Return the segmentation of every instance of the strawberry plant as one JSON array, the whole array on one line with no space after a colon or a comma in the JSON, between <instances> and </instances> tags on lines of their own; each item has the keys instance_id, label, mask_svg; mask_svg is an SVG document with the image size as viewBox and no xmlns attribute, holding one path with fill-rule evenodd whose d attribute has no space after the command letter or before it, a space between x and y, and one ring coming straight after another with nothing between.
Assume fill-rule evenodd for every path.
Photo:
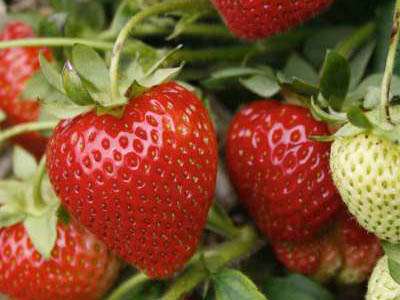
<instances>
[{"instance_id":1,"label":"strawberry plant","mask_svg":"<svg viewBox=\"0 0 400 300\"><path fill-rule=\"evenodd\" d=\"M101 0L97 1L59 0L24 1L0 0L0 297L7 299L109 299L181 300L186 299L326 300L341 299L395 300L400 296L399 153L399 110L400 84L399 52L400 0L295 0Z\"/></svg>"}]
</instances>

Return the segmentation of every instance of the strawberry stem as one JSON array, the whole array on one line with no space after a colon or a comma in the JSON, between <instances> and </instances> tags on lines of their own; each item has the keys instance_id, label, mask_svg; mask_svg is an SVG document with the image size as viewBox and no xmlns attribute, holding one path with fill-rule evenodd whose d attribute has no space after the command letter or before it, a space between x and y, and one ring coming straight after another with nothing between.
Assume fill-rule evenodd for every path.
<instances>
[{"instance_id":1,"label":"strawberry stem","mask_svg":"<svg viewBox=\"0 0 400 300\"><path fill-rule=\"evenodd\" d=\"M368 41L375 32L376 30L376 24L372 22L370 22L361 27L352 34L346 39L341 42L336 48L336 51L343 56L348 59L349 59L354 52L355 51Z\"/></svg>"},{"instance_id":2,"label":"strawberry stem","mask_svg":"<svg viewBox=\"0 0 400 300\"><path fill-rule=\"evenodd\" d=\"M49 130L53 129L57 126L58 122L59 121L50 121L46 122L36 122L26 123L19 125L15 126L0 132L0 144L13 137L23 134L35 131L45 130Z\"/></svg>"},{"instance_id":3,"label":"strawberry stem","mask_svg":"<svg viewBox=\"0 0 400 300\"><path fill-rule=\"evenodd\" d=\"M37 47L41 46L54 47L71 47L77 44L82 44L94 48L102 50L108 50L112 49L112 43L85 39L75 38L59 38L55 37L53 38L37 38L23 39L9 40L0 42L0 49L22 47Z\"/></svg>"},{"instance_id":4,"label":"strawberry stem","mask_svg":"<svg viewBox=\"0 0 400 300\"><path fill-rule=\"evenodd\" d=\"M111 87L111 94L113 99L119 99L118 78L118 71L121 55L124 45L130 34L136 26L145 19L151 16L157 15L173 11L180 10L196 9L197 10L210 10L212 7L208 0L167 0L149 7L134 15L122 29L119 34L115 43L113 50L110 69Z\"/></svg>"},{"instance_id":5,"label":"strawberry stem","mask_svg":"<svg viewBox=\"0 0 400 300\"><path fill-rule=\"evenodd\" d=\"M237 237L233 240L220 245L214 248L209 249L204 252L204 258L206 262L208 261L213 264L211 270L216 270L221 268L235 260L247 254L255 249L259 243L257 234L252 226L245 226L240 229ZM210 273L210 269L204 265L204 261L200 259L200 256L196 256L197 260L190 264L186 271L179 277L176 280L161 299L164 300L179 300L191 291L200 283L206 279Z\"/></svg>"},{"instance_id":6,"label":"strawberry stem","mask_svg":"<svg viewBox=\"0 0 400 300\"><path fill-rule=\"evenodd\" d=\"M390 125L391 123L390 111L389 110L391 85L393 76L394 68L399 41L400 35L400 0L397 0L396 3L393 22L392 31L390 39L389 49L386 64L386 68L384 74L382 85L381 94L381 115L381 121L386 125Z\"/></svg>"},{"instance_id":7,"label":"strawberry stem","mask_svg":"<svg viewBox=\"0 0 400 300\"><path fill-rule=\"evenodd\" d=\"M107 299L108 300L116 300L123 299L124 296L130 291L148 281L149 279L145 274L141 273L138 273L123 283L115 290L113 292Z\"/></svg>"}]
</instances>

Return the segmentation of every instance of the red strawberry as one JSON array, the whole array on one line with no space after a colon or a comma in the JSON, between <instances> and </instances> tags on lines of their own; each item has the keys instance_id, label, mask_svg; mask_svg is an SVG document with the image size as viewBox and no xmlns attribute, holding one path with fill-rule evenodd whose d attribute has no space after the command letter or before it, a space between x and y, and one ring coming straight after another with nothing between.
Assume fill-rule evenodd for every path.
<instances>
[{"instance_id":1,"label":"red strawberry","mask_svg":"<svg viewBox=\"0 0 400 300\"><path fill-rule=\"evenodd\" d=\"M233 120L229 129L226 150L227 163L230 175L242 201L245 203L258 226L271 240L300 241L312 237L325 225L330 222L332 218L341 206L341 201L330 175L329 162L330 144L318 142L309 139L309 135L328 135L328 130L325 124L314 120L308 110L299 106L278 104L278 102L259 101L251 104L240 111Z\"/></svg>"},{"instance_id":2,"label":"red strawberry","mask_svg":"<svg viewBox=\"0 0 400 300\"><path fill-rule=\"evenodd\" d=\"M364 281L368 278L377 262L383 253L379 240L376 236L368 232L360 226L350 214L344 213L340 218L339 222L338 235L339 236L338 243L342 253L343 259L343 267L338 277L339 281L346 283L356 283Z\"/></svg>"},{"instance_id":3,"label":"red strawberry","mask_svg":"<svg viewBox=\"0 0 400 300\"><path fill-rule=\"evenodd\" d=\"M312 276L322 281L330 279L338 270L342 264L340 252L336 245L332 235L327 235L327 236L309 241L300 243L280 242L273 243L274 250L279 261L284 264L287 269L294 272Z\"/></svg>"},{"instance_id":4,"label":"red strawberry","mask_svg":"<svg viewBox=\"0 0 400 300\"><path fill-rule=\"evenodd\" d=\"M13 48L0 50L0 109L5 112L7 118L3 125L8 126L13 126L18 124L37 120L39 115L39 107L37 101L22 101L20 98L22 92L25 87L26 83L39 69L39 54L42 50L47 58L51 58L51 53L46 48L39 48L27 47L25 48ZM2 33L0 33L0 41L29 38L35 37L31 27L21 22L11 22L6 25ZM33 133L29 134L25 134L13 140L39 157L44 153L47 141L48 139L38 133Z\"/></svg>"},{"instance_id":5,"label":"red strawberry","mask_svg":"<svg viewBox=\"0 0 400 300\"><path fill-rule=\"evenodd\" d=\"M175 83L169 82L152 88L142 95L133 99L126 105L123 116L119 118L109 115L97 115L93 112L60 123L50 141L47 149L48 161L47 166L50 178L56 192L71 214L100 238L126 260L140 268L151 277L169 277L182 268L195 251L202 233L215 189L217 162L217 147L214 129L206 110L198 98L192 93Z\"/></svg>"},{"instance_id":6,"label":"red strawberry","mask_svg":"<svg viewBox=\"0 0 400 300\"><path fill-rule=\"evenodd\" d=\"M338 216L337 225L327 232L322 236L309 241L297 243L283 242L274 242L273 247L279 261L283 263L288 270L312 276L320 280L326 280L336 276L337 280L342 283L349 284L361 283L368 278L378 260L382 255L382 250L378 238L360 227L352 217L346 211Z\"/></svg>"},{"instance_id":7,"label":"red strawberry","mask_svg":"<svg viewBox=\"0 0 400 300\"><path fill-rule=\"evenodd\" d=\"M50 259L46 261L34 248L22 224L0 229L0 292L8 295L16 299L31 300L87 300L100 299L112 285L118 274L120 264L117 258L108 251L104 244L97 240L92 234L76 223L71 222L67 225L59 224L57 228L58 238Z\"/></svg>"},{"instance_id":8,"label":"red strawberry","mask_svg":"<svg viewBox=\"0 0 400 300\"><path fill-rule=\"evenodd\" d=\"M292 27L296 26L310 19L329 7L333 2L333 0L211 0L223 18L230 31L240 38L250 40L254 40L267 37L271 35L286 31Z\"/></svg>"},{"instance_id":9,"label":"red strawberry","mask_svg":"<svg viewBox=\"0 0 400 300\"><path fill-rule=\"evenodd\" d=\"M238 37L249 40L264 38L277 33L283 32L306 21L327 8L333 3L333 0L212 0L230 30Z\"/></svg>"}]
</instances>

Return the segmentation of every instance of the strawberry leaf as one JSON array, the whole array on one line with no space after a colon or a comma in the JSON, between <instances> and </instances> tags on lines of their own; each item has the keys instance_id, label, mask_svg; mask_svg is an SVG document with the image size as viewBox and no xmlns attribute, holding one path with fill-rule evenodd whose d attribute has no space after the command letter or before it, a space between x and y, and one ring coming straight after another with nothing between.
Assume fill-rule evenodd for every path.
<instances>
[{"instance_id":1,"label":"strawberry leaf","mask_svg":"<svg viewBox=\"0 0 400 300\"><path fill-rule=\"evenodd\" d=\"M80 105L85 105L94 104L93 100L87 90L84 86L78 74L73 67L69 61L65 64L62 75L63 79L63 83L66 94L75 104Z\"/></svg>"},{"instance_id":2,"label":"strawberry leaf","mask_svg":"<svg viewBox=\"0 0 400 300\"><path fill-rule=\"evenodd\" d=\"M338 130L334 135L336 137L348 137L355 136L357 135L365 132L365 130L361 128L355 126L350 123L347 123Z\"/></svg>"},{"instance_id":3,"label":"strawberry leaf","mask_svg":"<svg viewBox=\"0 0 400 300\"><path fill-rule=\"evenodd\" d=\"M57 237L57 216L55 210L50 210L42 216L38 217L32 216L27 216L24 222L24 226L30 238L32 243L37 251L46 259L50 259L52 249L54 248Z\"/></svg>"},{"instance_id":4,"label":"strawberry leaf","mask_svg":"<svg viewBox=\"0 0 400 300\"><path fill-rule=\"evenodd\" d=\"M22 148L18 146L14 146L13 159L13 173L18 179L23 180L28 180L32 179L35 174L37 166L37 164L35 158L28 152Z\"/></svg>"},{"instance_id":5,"label":"strawberry leaf","mask_svg":"<svg viewBox=\"0 0 400 300\"><path fill-rule=\"evenodd\" d=\"M214 285L215 291L215 296L216 300L234 300L238 299L247 300L266 300L266 297L259 291L254 283L246 276L242 273L236 270L230 269L225 269L212 276L212 280Z\"/></svg>"},{"instance_id":6,"label":"strawberry leaf","mask_svg":"<svg viewBox=\"0 0 400 300\"><path fill-rule=\"evenodd\" d=\"M381 240L381 244L384 251L388 258L397 262L400 263L400 245L391 243L384 240Z\"/></svg>"},{"instance_id":7,"label":"strawberry leaf","mask_svg":"<svg viewBox=\"0 0 400 300\"><path fill-rule=\"evenodd\" d=\"M25 86L24 90L22 94L22 99L26 99L31 101L40 98L42 99L47 97L51 92L53 88L52 87L46 79L41 71L35 73L27 82Z\"/></svg>"},{"instance_id":8,"label":"strawberry leaf","mask_svg":"<svg viewBox=\"0 0 400 300\"><path fill-rule=\"evenodd\" d=\"M53 115L58 119L67 119L72 118L83 113L89 112L94 109L95 105L80 106L76 105L67 98L62 98L63 95L59 94L54 94L41 102L42 104L42 109L44 113Z\"/></svg>"},{"instance_id":9,"label":"strawberry leaf","mask_svg":"<svg viewBox=\"0 0 400 300\"><path fill-rule=\"evenodd\" d=\"M252 92L261 97L269 98L270 97L277 94L280 90L280 86L276 80L266 76L262 75L255 75L247 79L241 79L239 80L242 85Z\"/></svg>"},{"instance_id":10,"label":"strawberry leaf","mask_svg":"<svg viewBox=\"0 0 400 300\"><path fill-rule=\"evenodd\" d=\"M400 284L400 263L392 259L388 258L388 267L390 274L392 278L396 283Z\"/></svg>"},{"instance_id":11,"label":"strawberry leaf","mask_svg":"<svg viewBox=\"0 0 400 300\"><path fill-rule=\"evenodd\" d=\"M153 73L143 78L141 78L137 79L137 82L140 86L148 88L169 80L175 76L179 73L183 66L183 62L179 67L173 68L158 69Z\"/></svg>"},{"instance_id":12,"label":"strawberry leaf","mask_svg":"<svg viewBox=\"0 0 400 300\"><path fill-rule=\"evenodd\" d=\"M72 62L74 67L81 76L86 80L92 84L97 89L105 93L110 94L110 81L109 72L107 66L105 62L97 52L90 47L78 44L72 48ZM108 100L104 99L103 101L105 102Z\"/></svg>"},{"instance_id":13,"label":"strawberry leaf","mask_svg":"<svg viewBox=\"0 0 400 300\"><path fill-rule=\"evenodd\" d=\"M54 88L61 93L64 93L64 90L61 76L55 66L49 63L42 53L41 53L39 57L40 64L41 66L41 70L44 76L50 85Z\"/></svg>"},{"instance_id":14,"label":"strawberry leaf","mask_svg":"<svg viewBox=\"0 0 400 300\"><path fill-rule=\"evenodd\" d=\"M339 111L342 109L342 106L348 92L350 83L351 72L349 64L346 59L335 51L329 51L327 55L325 60L320 83L320 88L321 92L325 99L327 99L330 105L334 110Z\"/></svg>"},{"instance_id":15,"label":"strawberry leaf","mask_svg":"<svg viewBox=\"0 0 400 300\"><path fill-rule=\"evenodd\" d=\"M376 41L371 41L373 42L368 43L364 48L360 50L358 54L351 60L350 65L351 71L350 90L352 90L357 87L357 86L360 82L364 76L365 74L366 69L371 59L374 52L376 45Z\"/></svg>"},{"instance_id":16,"label":"strawberry leaf","mask_svg":"<svg viewBox=\"0 0 400 300\"><path fill-rule=\"evenodd\" d=\"M306 96L317 96L319 93L319 89L315 86L295 77L288 79L286 75L282 72L278 72L277 74L277 78L282 88L288 89L294 93Z\"/></svg>"},{"instance_id":17,"label":"strawberry leaf","mask_svg":"<svg viewBox=\"0 0 400 300\"><path fill-rule=\"evenodd\" d=\"M357 127L368 130L373 128L373 124L372 124L364 113L359 107L355 106L350 109L347 113L348 120L354 125Z\"/></svg>"},{"instance_id":18,"label":"strawberry leaf","mask_svg":"<svg viewBox=\"0 0 400 300\"><path fill-rule=\"evenodd\" d=\"M298 54L294 52L289 58L284 70L285 75L290 78L297 77L295 78L300 78L306 82L312 83L313 84L317 84L319 80L318 74L312 65L303 58Z\"/></svg>"},{"instance_id":19,"label":"strawberry leaf","mask_svg":"<svg viewBox=\"0 0 400 300\"><path fill-rule=\"evenodd\" d=\"M321 285L305 276L296 274L292 274L286 277L272 277L268 278L264 289L266 294L269 299L278 300L334 300L335 298L330 292Z\"/></svg>"},{"instance_id":20,"label":"strawberry leaf","mask_svg":"<svg viewBox=\"0 0 400 300\"><path fill-rule=\"evenodd\" d=\"M194 23L203 16L204 16L204 12L194 11L190 11L192 12L185 13L176 24L174 30L167 38L167 40L171 40L177 37L185 31L188 25L190 25Z\"/></svg>"},{"instance_id":21,"label":"strawberry leaf","mask_svg":"<svg viewBox=\"0 0 400 300\"><path fill-rule=\"evenodd\" d=\"M317 104L314 97L313 97L311 101L311 112L315 119L329 123L342 123L347 121L347 117L340 115L342 114L335 114L329 113L325 111L318 105Z\"/></svg>"}]
</instances>

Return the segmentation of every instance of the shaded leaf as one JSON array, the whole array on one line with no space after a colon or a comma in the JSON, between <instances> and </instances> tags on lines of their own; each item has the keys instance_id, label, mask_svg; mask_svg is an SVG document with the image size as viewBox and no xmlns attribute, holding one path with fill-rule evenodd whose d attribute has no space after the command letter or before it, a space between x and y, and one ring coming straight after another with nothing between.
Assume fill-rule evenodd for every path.
<instances>
[{"instance_id":1,"label":"shaded leaf","mask_svg":"<svg viewBox=\"0 0 400 300\"><path fill-rule=\"evenodd\" d=\"M334 110L339 111L341 110L343 102L348 92L350 83L350 78L351 74L350 67L346 59L342 56L334 51L329 51L327 54L322 72L322 75L320 83L320 88L321 92L325 99L327 99L330 105Z\"/></svg>"},{"instance_id":2,"label":"shaded leaf","mask_svg":"<svg viewBox=\"0 0 400 300\"><path fill-rule=\"evenodd\" d=\"M286 277L281 278L275 277L270 277L266 282L264 290L268 298L272 300L335 300L334 296L326 289L322 286L316 282L302 275L293 274Z\"/></svg>"},{"instance_id":3,"label":"shaded leaf","mask_svg":"<svg viewBox=\"0 0 400 300\"><path fill-rule=\"evenodd\" d=\"M24 222L24 226L35 248L45 259L49 259L51 256L51 252L55 245L57 237L57 218L56 214L52 209L47 213L40 217L27 216Z\"/></svg>"},{"instance_id":4,"label":"shaded leaf","mask_svg":"<svg viewBox=\"0 0 400 300\"><path fill-rule=\"evenodd\" d=\"M74 67L81 76L86 80L92 84L100 91L108 93L110 88L110 83L109 72L107 66L105 62L97 52L91 48L87 46L81 45L75 45L72 50L72 62Z\"/></svg>"},{"instance_id":5,"label":"shaded leaf","mask_svg":"<svg viewBox=\"0 0 400 300\"><path fill-rule=\"evenodd\" d=\"M400 263L390 258L388 258L388 267L390 274L392 278L396 283L400 284Z\"/></svg>"},{"instance_id":6,"label":"shaded leaf","mask_svg":"<svg viewBox=\"0 0 400 300\"><path fill-rule=\"evenodd\" d=\"M61 75L55 67L55 66L49 63L42 53L41 53L39 57L41 67L41 71L44 76L51 86L57 90L58 91L62 93L64 92Z\"/></svg>"},{"instance_id":7,"label":"shaded leaf","mask_svg":"<svg viewBox=\"0 0 400 300\"><path fill-rule=\"evenodd\" d=\"M246 276L242 273L236 270L229 269L225 269L212 276L212 280L214 284L216 300L234 300L238 299L245 300L266 300L266 297L259 291L254 283Z\"/></svg>"},{"instance_id":8,"label":"shaded leaf","mask_svg":"<svg viewBox=\"0 0 400 300\"><path fill-rule=\"evenodd\" d=\"M63 69L63 83L66 94L75 104L80 105L85 105L94 104L92 99L90 95L84 86L78 74L70 63L71 62L67 61Z\"/></svg>"},{"instance_id":9,"label":"shaded leaf","mask_svg":"<svg viewBox=\"0 0 400 300\"><path fill-rule=\"evenodd\" d=\"M318 73L316 71L313 66L309 63L297 53L293 53L289 58L284 70L285 75L290 78L294 77L299 78L305 81L306 82L314 84L318 83L319 79Z\"/></svg>"},{"instance_id":10,"label":"shaded leaf","mask_svg":"<svg viewBox=\"0 0 400 300\"><path fill-rule=\"evenodd\" d=\"M350 65L351 71L350 90L353 90L360 82L364 76L366 71L366 69L371 59L375 49L376 45L375 41L371 41L373 42L368 43L365 47L358 52L355 57L351 60Z\"/></svg>"},{"instance_id":11,"label":"shaded leaf","mask_svg":"<svg viewBox=\"0 0 400 300\"><path fill-rule=\"evenodd\" d=\"M34 74L27 82L23 91L22 96L24 99L33 100L40 98L42 99L46 97L51 93L53 88L49 83L44 76L42 72L39 71Z\"/></svg>"},{"instance_id":12,"label":"shaded leaf","mask_svg":"<svg viewBox=\"0 0 400 300\"><path fill-rule=\"evenodd\" d=\"M13 156L13 174L18 178L22 180L28 180L33 178L35 174L37 167L36 159L28 152L24 149L22 147L16 146L14 147Z\"/></svg>"},{"instance_id":13,"label":"shaded leaf","mask_svg":"<svg viewBox=\"0 0 400 300\"><path fill-rule=\"evenodd\" d=\"M351 123L356 126L360 128L368 130L373 128L373 125L369 120L362 110L358 107L352 107L347 113L348 118Z\"/></svg>"},{"instance_id":14,"label":"shaded leaf","mask_svg":"<svg viewBox=\"0 0 400 300\"><path fill-rule=\"evenodd\" d=\"M255 75L247 79L240 79L240 83L249 90L261 97L269 98L270 97L276 94L280 91L280 86L277 81L266 76L260 75Z\"/></svg>"}]
</instances>

